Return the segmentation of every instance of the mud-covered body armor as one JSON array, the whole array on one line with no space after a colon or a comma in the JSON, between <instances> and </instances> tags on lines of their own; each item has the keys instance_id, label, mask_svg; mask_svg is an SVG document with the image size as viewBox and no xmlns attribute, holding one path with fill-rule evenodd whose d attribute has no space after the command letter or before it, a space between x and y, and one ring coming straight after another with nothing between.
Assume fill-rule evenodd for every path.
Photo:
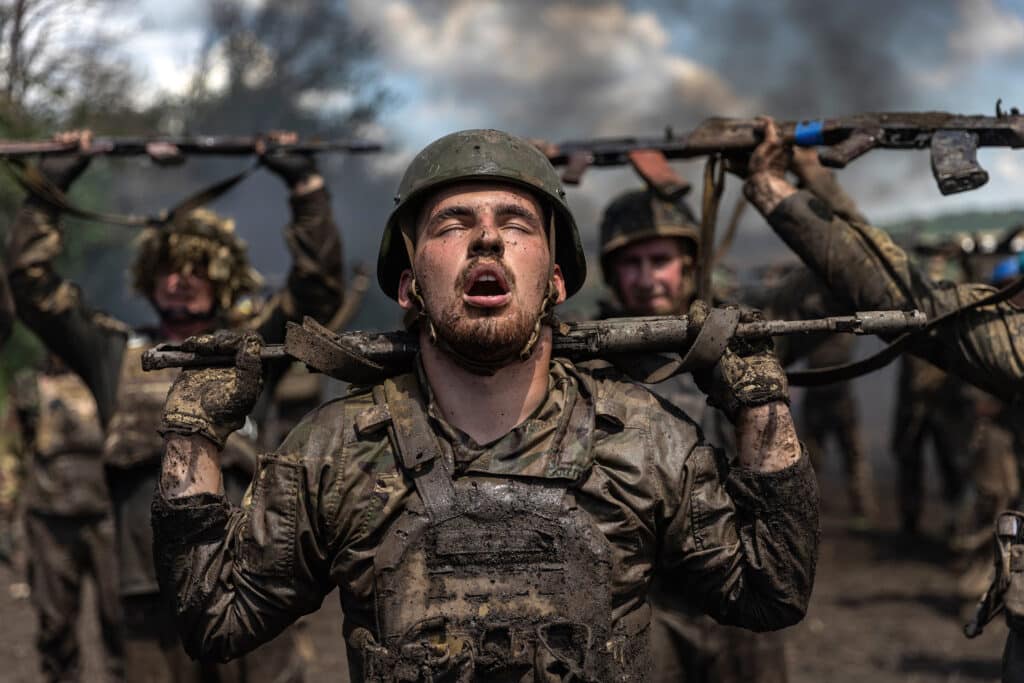
<instances>
[{"instance_id":1,"label":"mud-covered body armor","mask_svg":"<svg viewBox=\"0 0 1024 683\"><path fill-rule=\"evenodd\" d=\"M155 344L147 338L140 336L133 336L127 341L122 358L114 412L109 421L104 448L104 462L108 467L127 468L159 462L163 451L163 440L155 428L159 423L168 391L178 373L177 369L170 368L151 372L143 372L141 362L142 353Z\"/></svg>"},{"instance_id":2,"label":"mud-covered body armor","mask_svg":"<svg viewBox=\"0 0 1024 683\"><path fill-rule=\"evenodd\" d=\"M364 675L368 681L498 680L521 681L640 681L647 657L647 630L631 634L612 628L611 547L591 516L576 505L570 479L523 480L471 474L454 479L420 404L409 396L415 378L407 374L375 394L392 416L392 434L402 469L412 478L417 494L388 531L374 561L378 640L365 630L352 638L362 644ZM593 406L579 400L567 426L571 430L594 424Z\"/></svg>"}]
</instances>

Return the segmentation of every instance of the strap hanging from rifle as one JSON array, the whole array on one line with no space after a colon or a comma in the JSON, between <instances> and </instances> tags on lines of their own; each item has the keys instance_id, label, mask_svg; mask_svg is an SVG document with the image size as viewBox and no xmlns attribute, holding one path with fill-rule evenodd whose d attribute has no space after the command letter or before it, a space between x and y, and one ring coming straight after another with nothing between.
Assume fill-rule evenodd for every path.
<instances>
[{"instance_id":1,"label":"strap hanging from rifle","mask_svg":"<svg viewBox=\"0 0 1024 683\"><path fill-rule=\"evenodd\" d=\"M707 160L704 171L704 184L701 219L701 229L699 253L699 277L697 297L702 300L710 302L712 298L712 277L714 254L715 228L718 210L725 183L725 165L718 155L710 155Z\"/></svg>"},{"instance_id":2,"label":"strap hanging from rifle","mask_svg":"<svg viewBox=\"0 0 1024 683\"><path fill-rule=\"evenodd\" d=\"M890 363L903 353L913 341L971 310L1004 302L1024 290L1024 276L999 290L968 305L956 309L931 320L922 328L902 335L878 352L861 360L841 365L787 373L790 385L807 387L818 386L851 380L879 369Z\"/></svg>"},{"instance_id":3,"label":"strap hanging from rifle","mask_svg":"<svg viewBox=\"0 0 1024 683\"><path fill-rule=\"evenodd\" d=\"M164 225L172 222L176 218L204 205L223 195L251 174L259 165L258 161L237 173L210 185L190 195L169 210L163 211L154 216L144 216L133 214L119 214L96 211L78 206L69 199L67 194L41 173L36 167L25 165L21 160L8 159L4 166L14 180L26 191L58 211L86 220L132 227L144 227Z\"/></svg>"}]
</instances>

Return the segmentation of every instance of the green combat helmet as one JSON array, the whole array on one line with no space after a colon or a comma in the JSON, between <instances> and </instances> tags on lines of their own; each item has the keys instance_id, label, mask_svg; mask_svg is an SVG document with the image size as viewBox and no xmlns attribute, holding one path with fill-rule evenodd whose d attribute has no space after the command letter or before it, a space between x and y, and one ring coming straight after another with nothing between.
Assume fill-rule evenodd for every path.
<instances>
[{"instance_id":1,"label":"green combat helmet","mask_svg":"<svg viewBox=\"0 0 1024 683\"><path fill-rule=\"evenodd\" d=\"M157 270L165 264L176 270L187 273L199 268L204 268L208 279L213 283L215 302L221 312L227 312L242 296L256 291L262 283L262 278L249 262L247 244L235 234L233 220L221 217L211 210L199 207L166 226L146 228L138 238L136 256L131 270L132 284L135 290L148 298L153 292Z\"/></svg>"},{"instance_id":2,"label":"green combat helmet","mask_svg":"<svg viewBox=\"0 0 1024 683\"><path fill-rule=\"evenodd\" d=\"M561 268L568 296L579 290L586 278L586 264L575 221L566 202L566 195L556 171L542 152L525 140L497 130L468 130L450 134L431 143L412 160L401 181L395 199L395 206L387 222L380 247L377 269L378 282L385 293L396 300L401 272L410 267L410 249L413 241L416 216L426 197L450 184L469 181L498 181L519 186L537 195L552 213L554 232L548 237L554 244L554 260Z\"/></svg>"},{"instance_id":3,"label":"green combat helmet","mask_svg":"<svg viewBox=\"0 0 1024 683\"><path fill-rule=\"evenodd\" d=\"M690 210L683 203L664 200L650 189L625 192L614 199L605 210L600 227L602 274L607 285L614 286L611 275L610 258L613 253L633 243L657 237L674 237L688 240L693 244L695 255L699 250L699 239L700 231Z\"/></svg>"}]
</instances>

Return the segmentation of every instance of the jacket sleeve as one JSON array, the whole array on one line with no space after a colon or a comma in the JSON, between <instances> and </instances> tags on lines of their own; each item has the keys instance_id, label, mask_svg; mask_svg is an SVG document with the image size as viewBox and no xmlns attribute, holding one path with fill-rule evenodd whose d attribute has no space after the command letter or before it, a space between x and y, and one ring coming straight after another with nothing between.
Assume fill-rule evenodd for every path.
<instances>
[{"instance_id":1,"label":"jacket sleeve","mask_svg":"<svg viewBox=\"0 0 1024 683\"><path fill-rule=\"evenodd\" d=\"M15 319L15 309L6 272L1 260L0 262L0 348L4 345L12 332Z\"/></svg>"},{"instance_id":2,"label":"jacket sleeve","mask_svg":"<svg viewBox=\"0 0 1024 683\"><path fill-rule=\"evenodd\" d=\"M706 445L698 445L686 457L682 484L678 491L665 491L667 517L661 521L664 529L657 571L667 579L664 584L678 586L679 594L688 605L697 605L719 622L758 631L776 630L795 624L805 615L813 586L819 538L817 482L806 454L795 464L781 471L766 474L741 467L730 468L719 452ZM678 443L678 439L670 439L666 444Z\"/></svg>"},{"instance_id":3,"label":"jacket sleeve","mask_svg":"<svg viewBox=\"0 0 1024 683\"><path fill-rule=\"evenodd\" d=\"M992 287L976 284L957 285L930 280L913 267L904 251L883 231L861 222L845 220L808 192L800 191L781 202L767 219L774 230L827 285L837 299L857 310L918 308L932 319L979 300L995 291ZM1024 311L1009 301L967 312L948 324L940 333L923 337L912 345L911 352L1007 401L1011 401L1020 393L1024 378L1024 336L1018 332L1024 328Z\"/></svg>"},{"instance_id":4,"label":"jacket sleeve","mask_svg":"<svg viewBox=\"0 0 1024 683\"><path fill-rule=\"evenodd\" d=\"M275 454L262 457L255 478L241 507L233 507L223 495L204 495L171 501L156 493L153 503L154 556L162 594L173 597L178 627L185 649L194 658L219 662L238 657L274 637L297 618L318 609L331 588L331 544L321 532L330 502L320 495L340 485L332 459L320 448L331 441L313 442L306 438L311 432L328 430L311 427L316 411L292 432ZM332 423L330 432L340 432Z\"/></svg>"},{"instance_id":5,"label":"jacket sleeve","mask_svg":"<svg viewBox=\"0 0 1024 683\"><path fill-rule=\"evenodd\" d=\"M292 220L285 230L285 239L292 261L286 286L274 296L252 325L269 344L283 341L286 322L301 321L306 315L326 324L342 304L344 293L341 240L332 215L329 194L324 188L309 193L290 197Z\"/></svg>"},{"instance_id":6,"label":"jacket sleeve","mask_svg":"<svg viewBox=\"0 0 1024 683\"><path fill-rule=\"evenodd\" d=\"M9 280L18 316L43 342L54 353L85 381L95 396L104 425L110 417L115 403L118 372L126 342L126 328L117 324L99 322L104 316L93 311L84 303L78 287L58 274L53 263L63 248L63 237L57 212L34 199L28 198L15 217L8 241Z\"/></svg>"}]
</instances>

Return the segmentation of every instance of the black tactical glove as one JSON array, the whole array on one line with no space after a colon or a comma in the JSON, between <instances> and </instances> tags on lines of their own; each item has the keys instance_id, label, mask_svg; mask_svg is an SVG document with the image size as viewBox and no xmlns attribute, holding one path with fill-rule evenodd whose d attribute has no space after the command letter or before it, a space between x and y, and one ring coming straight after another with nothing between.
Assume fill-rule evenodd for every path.
<instances>
[{"instance_id":1,"label":"black tactical glove","mask_svg":"<svg viewBox=\"0 0 1024 683\"><path fill-rule=\"evenodd\" d=\"M709 404L723 411L730 420L734 420L740 409L754 407L778 401L789 402L788 383L785 372L775 355L771 338L751 339L741 339L733 337L718 362L712 367L694 371L693 375L699 387L708 397ZM690 308L688 315L692 322L699 326L707 316L708 305L698 299ZM741 313L740 322L755 322L764 319L760 311L749 309Z\"/></svg>"},{"instance_id":2,"label":"black tactical glove","mask_svg":"<svg viewBox=\"0 0 1024 683\"><path fill-rule=\"evenodd\" d=\"M181 345L182 350L202 355L235 355L235 366L186 369L181 372L168 393L159 432L163 435L173 433L189 435L200 434L212 440L221 448L231 433L241 428L259 396L262 384L262 367L260 353L264 342L256 332L221 331L187 339Z\"/></svg>"},{"instance_id":3,"label":"black tactical glove","mask_svg":"<svg viewBox=\"0 0 1024 683\"><path fill-rule=\"evenodd\" d=\"M72 154L45 155L39 163L38 168L41 174L63 191L68 190L73 182L85 171L91 160L91 155L79 153L70 153Z\"/></svg>"},{"instance_id":4,"label":"black tactical glove","mask_svg":"<svg viewBox=\"0 0 1024 683\"><path fill-rule=\"evenodd\" d=\"M315 160L311 154L305 154L282 152L269 152L261 156L261 163L266 167L284 180L290 187L294 187L318 172Z\"/></svg>"}]
</instances>

